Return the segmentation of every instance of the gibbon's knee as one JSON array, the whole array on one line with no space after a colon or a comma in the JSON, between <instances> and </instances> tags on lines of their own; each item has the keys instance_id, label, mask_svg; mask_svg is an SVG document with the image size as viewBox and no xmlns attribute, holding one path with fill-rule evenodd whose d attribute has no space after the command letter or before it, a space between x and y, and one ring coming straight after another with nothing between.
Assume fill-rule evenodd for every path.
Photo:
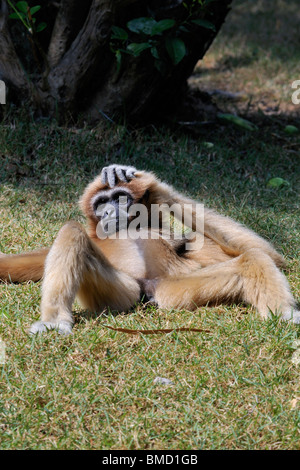
<instances>
[{"instance_id":1,"label":"gibbon's knee","mask_svg":"<svg viewBox=\"0 0 300 470\"><path fill-rule=\"evenodd\" d=\"M53 245L53 247L55 243L56 246L63 245L63 248L66 249L74 244L78 250L85 246L89 239L89 238L85 230L79 222L73 221L69 221L60 229L56 238Z\"/></svg>"},{"instance_id":2,"label":"gibbon's knee","mask_svg":"<svg viewBox=\"0 0 300 470\"><path fill-rule=\"evenodd\" d=\"M55 273L57 273L58 278L67 282L71 282L71 276L79 280L85 264L87 260L87 254L89 253L93 254L95 250L90 239L82 226L78 222L70 221L61 228L52 246L46 259L44 279L46 279L55 281Z\"/></svg>"}]
</instances>

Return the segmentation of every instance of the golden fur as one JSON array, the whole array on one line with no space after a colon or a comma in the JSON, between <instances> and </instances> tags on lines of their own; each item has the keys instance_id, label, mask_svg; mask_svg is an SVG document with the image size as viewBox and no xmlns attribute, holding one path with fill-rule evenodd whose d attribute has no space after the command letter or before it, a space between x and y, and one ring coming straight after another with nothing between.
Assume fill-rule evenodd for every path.
<instances>
[{"instance_id":1,"label":"golden fur","mask_svg":"<svg viewBox=\"0 0 300 470\"><path fill-rule=\"evenodd\" d=\"M106 307L119 310L127 310L137 303L143 293L149 291L159 307L191 310L202 305L229 302L244 301L256 307L262 317L266 318L270 310L296 322L300 322L300 312L295 310L295 303L286 278L277 267L284 266L284 260L269 243L250 230L229 218L220 215L209 209L204 209L204 243L195 251L179 252L174 241L163 239L98 239L96 232L98 220L90 203L98 192L110 188L100 175L88 185L80 201L80 206L88 221L87 233L78 222L70 222L63 226L50 250L46 249L26 254L0 256L0 278L4 280L19 281L43 279L42 288L41 321L34 324L31 329L32 334L50 328L57 328L61 334L70 334L72 325L72 305L76 295L85 308L100 312ZM181 205L190 204L195 208L195 201L185 197L170 186L159 181L151 172L135 171L135 177L127 181L116 178L116 187L126 187L132 195L134 200L147 205L156 204ZM197 228L196 212L192 209L192 230ZM158 230L149 224L144 230Z\"/></svg>"}]
</instances>

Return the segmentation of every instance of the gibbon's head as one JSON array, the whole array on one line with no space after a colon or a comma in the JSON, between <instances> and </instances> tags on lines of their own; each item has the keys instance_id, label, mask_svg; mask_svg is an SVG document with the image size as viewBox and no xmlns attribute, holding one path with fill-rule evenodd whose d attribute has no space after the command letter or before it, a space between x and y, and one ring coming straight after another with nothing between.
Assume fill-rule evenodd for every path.
<instances>
[{"instance_id":1,"label":"gibbon's head","mask_svg":"<svg viewBox=\"0 0 300 470\"><path fill-rule=\"evenodd\" d=\"M89 184L80 200L80 206L84 214L88 217L92 231L92 235L96 236L99 238L104 238L122 230L126 230L131 222L136 218L141 216L139 209L146 209L150 193L147 186L138 177L127 183L119 182L114 188L110 188L106 185L101 184L101 180L99 176L93 182ZM145 226L148 226L148 211L144 212Z\"/></svg>"},{"instance_id":2,"label":"gibbon's head","mask_svg":"<svg viewBox=\"0 0 300 470\"><path fill-rule=\"evenodd\" d=\"M108 190L104 190L100 191L91 199L91 203L94 214L98 221L97 228L97 235L109 236L121 230L126 230L129 223L129 211L134 201L131 192L125 188L117 188L119 187Z\"/></svg>"}]
</instances>

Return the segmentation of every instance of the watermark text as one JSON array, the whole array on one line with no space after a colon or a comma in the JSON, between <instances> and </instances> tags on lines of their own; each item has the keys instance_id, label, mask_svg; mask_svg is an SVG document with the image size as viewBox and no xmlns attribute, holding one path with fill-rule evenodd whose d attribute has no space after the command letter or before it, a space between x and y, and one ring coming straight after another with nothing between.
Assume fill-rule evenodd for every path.
<instances>
[{"instance_id":1,"label":"watermark text","mask_svg":"<svg viewBox=\"0 0 300 470\"><path fill-rule=\"evenodd\" d=\"M103 204L99 204L95 211L95 215L98 217L99 221L96 229L96 233L99 239L130 239L134 240L143 239L158 239L163 238L166 240L184 240L185 244L185 250L192 250L201 248L203 242L204 224L204 205L199 203L191 204L180 204L175 203L170 206L167 204L151 204L150 209L145 205L139 203L131 205L127 204L126 197L122 197L117 205L108 203Z\"/></svg>"},{"instance_id":2,"label":"watermark text","mask_svg":"<svg viewBox=\"0 0 300 470\"><path fill-rule=\"evenodd\" d=\"M297 90L292 93L292 100L293 104L298 105L300 104L300 80L296 80L292 83L291 87Z\"/></svg>"},{"instance_id":3,"label":"watermark text","mask_svg":"<svg viewBox=\"0 0 300 470\"><path fill-rule=\"evenodd\" d=\"M0 104L6 104L6 86L4 81L0 80Z\"/></svg>"}]
</instances>

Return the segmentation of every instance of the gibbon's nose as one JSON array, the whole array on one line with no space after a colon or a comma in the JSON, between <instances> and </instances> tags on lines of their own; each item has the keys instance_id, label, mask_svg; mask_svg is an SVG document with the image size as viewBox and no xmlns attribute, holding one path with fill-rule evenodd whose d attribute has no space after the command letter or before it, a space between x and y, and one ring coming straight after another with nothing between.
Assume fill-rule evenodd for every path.
<instances>
[{"instance_id":1,"label":"gibbon's nose","mask_svg":"<svg viewBox=\"0 0 300 470\"><path fill-rule=\"evenodd\" d=\"M115 216L115 209L113 208L108 208L110 209L106 209L103 214L103 218L110 218L111 216Z\"/></svg>"}]
</instances>

